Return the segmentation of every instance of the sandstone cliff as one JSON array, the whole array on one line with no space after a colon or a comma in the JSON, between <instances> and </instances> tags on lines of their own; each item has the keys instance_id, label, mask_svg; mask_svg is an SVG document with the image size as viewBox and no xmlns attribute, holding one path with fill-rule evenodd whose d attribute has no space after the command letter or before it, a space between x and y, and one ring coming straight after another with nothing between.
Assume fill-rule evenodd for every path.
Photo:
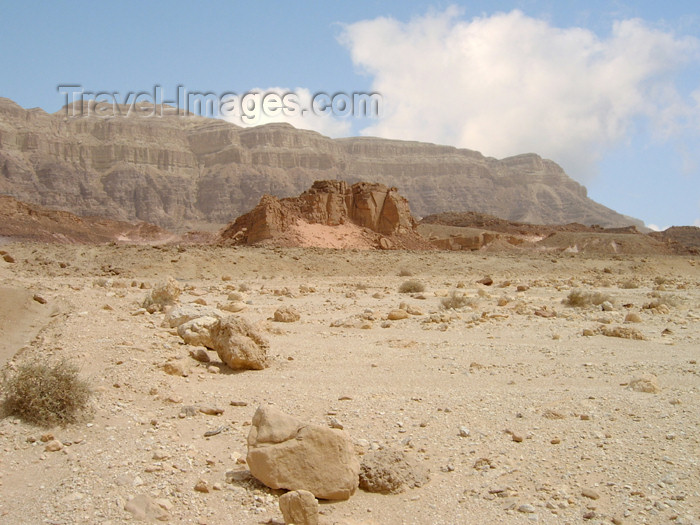
<instances>
[{"instance_id":1,"label":"sandstone cliff","mask_svg":"<svg viewBox=\"0 0 700 525\"><path fill-rule=\"evenodd\" d=\"M556 224L575 222L613 227L639 223L587 198L585 188L569 178L557 164L531 153L500 160L486 157L475 151L423 143L367 138L332 139L285 124L272 124L244 129L224 121L193 116L183 117L166 108L162 117L144 117L153 107L143 106L132 116L99 116L68 118L65 109L51 115L39 109L25 110L9 100L0 98L0 193L25 201L70 211L82 215L101 215L121 220L144 220L168 228L182 230L224 224L254 207L263 194L285 197L299 194L315 180L373 181L396 187L410 200L413 213L419 216L446 211L478 211L521 222Z\"/></svg>"},{"instance_id":2,"label":"sandstone cliff","mask_svg":"<svg viewBox=\"0 0 700 525\"><path fill-rule=\"evenodd\" d=\"M345 247L366 248L405 248L418 249L432 247L416 231L417 224L411 215L408 201L397 193L396 189L381 184L360 182L349 186L343 180L315 181L311 188L299 196L281 199L265 194L254 209L238 218L222 230L220 237L224 242L249 245L263 243L267 244L297 246L336 246L332 241L338 238L338 231L332 228L346 224L352 228L342 230L340 236L352 237L355 242ZM331 228L308 230L307 225L317 225ZM304 236L304 231L313 234Z\"/></svg>"}]
</instances>

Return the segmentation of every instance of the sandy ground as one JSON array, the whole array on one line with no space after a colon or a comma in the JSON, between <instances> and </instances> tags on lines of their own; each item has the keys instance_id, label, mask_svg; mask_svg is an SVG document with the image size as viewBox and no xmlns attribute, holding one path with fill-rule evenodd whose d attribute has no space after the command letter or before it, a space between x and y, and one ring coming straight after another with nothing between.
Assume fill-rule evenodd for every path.
<instances>
[{"instance_id":1,"label":"sandy ground","mask_svg":"<svg viewBox=\"0 0 700 525\"><path fill-rule=\"evenodd\" d=\"M302 420L325 426L335 416L361 452L378 447L398 448L430 469L430 481L423 487L388 496L359 491L347 501L320 505L325 523L352 524L625 523L700 523L700 271L698 258L561 255L505 255L451 252L384 252L347 250L5 244L16 263L0 262L2 336L20 351L13 362L65 357L75 360L96 392L93 420L65 428L39 429L9 417L0 420L0 523L134 523L124 503L142 493L167 506L171 523L282 523L276 500L282 492L270 490L248 477L245 442L253 412L267 402ZM233 373L221 364L210 369L188 357L188 348L172 330L162 326L163 314L140 313L139 306L148 292L140 283L155 284L171 274L185 290L180 302L226 303L229 292L243 288L249 305L241 315L262 327L270 341L274 362L267 370ZM614 309L568 307L561 303L574 287L609 294ZM9 312L37 293L48 300L43 312L18 316L45 325L34 339ZM662 392L653 394L628 389L632 377L655 373ZM441 298L455 288L471 297L470 306L454 311L441 308ZM638 341L598 334L599 327L633 327L646 338ZM269 321L280 305L294 305L302 319L292 324ZM402 301L423 313L397 322L384 320ZM400 294L397 288L409 278L426 284L424 294ZM186 406L222 408L224 414L180 416ZM176 360L189 372L185 378L165 374L161 365ZM65 443L61 452L45 452L46 433ZM213 488L208 494L193 490L201 478ZM641 323L623 323L630 311L641 316ZM488 274L495 281L490 287L476 283ZM655 298L668 306L645 310ZM225 430L210 438L203 433L224 426Z\"/></svg>"}]
</instances>

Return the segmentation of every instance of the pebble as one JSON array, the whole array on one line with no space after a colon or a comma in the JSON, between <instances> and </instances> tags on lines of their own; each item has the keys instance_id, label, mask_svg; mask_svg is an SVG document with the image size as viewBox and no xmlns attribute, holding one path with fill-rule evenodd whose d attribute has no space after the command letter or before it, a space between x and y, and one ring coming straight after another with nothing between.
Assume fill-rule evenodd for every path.
<instances>
[{"instance_id":1,"label":"pebble","mask_svg":"<svg viewBox=\"0 0 700 525\"><path fill-rule=\"evenodd\" d=\"M596 490L588 488L584 488L581 493L582 495L583 496L594 500L598 500L600 497L600 495Z\"/></svg>"},{"instance_id":2,"label":"pebble","mask_svg":"<svg viewBox=\"0 0 700 525\"><path fill-rule=\"evenodd\" d=\"M518 511L522 513L527 513L531 514L536 512L536 510L534 506L530 504L524 504L519 507L518 506Z\"/></svg>"},{"instance_id":3,"label":"pebble","mask_svg":"<svg viewBox=\"0 0 700 525\"><path fill-rule=\"evenodd\" d=\"M210 491L209 485L207 481L202 479L200 479L196 484L193 489L198 492L205 493L209 493Z\"/></svg>"},{"instance_id":4,"label":"pebble","mask_svg":"<svg viewBox=\"0 0 700 525\"><path fill-rule=\"evenodd\" d=\"M462 437L469 437L470 435L470 430L467 428L463 426L460 426L459 429L459 436Z\"/></svg>"},{"instance_id":5,"label":"pebble","mask_svg":"<svg viewBox=\"0 0 700 525\"><path fill-rule=\"evenodd\" d=\"M56 452L62 450L64 446L62 445L64 444L59 441L60 440L54 439L47 443L44 450L48 452Z\"/></svg>"}]
</instances>

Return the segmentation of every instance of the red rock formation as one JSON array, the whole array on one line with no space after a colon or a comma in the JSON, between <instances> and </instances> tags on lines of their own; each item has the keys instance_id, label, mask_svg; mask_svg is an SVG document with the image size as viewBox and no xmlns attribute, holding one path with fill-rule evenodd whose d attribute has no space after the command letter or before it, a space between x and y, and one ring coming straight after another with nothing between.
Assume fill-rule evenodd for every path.
<instances>
[{"instance_id":1,"label":"red rock formation","mask_svg":"<svg viewBox=\"0 0 700 525\"><path fill-rule=\"evenodd\" d=\"M390 188L382 184L362 182L350 186L344 181L329 180L314 182L313 186L298 197L279 199L270 195L264 195L257 206L250 212L238 218L221 232L222 241L249 245L264 242L268 244L288 244L285 234L300 222L330 226L352 224L362 229L364 237L373 241L374 247L389 248L425 248L429 246L416 231L417 224L411 215L408 202L405 198L399 195L396 188Z\"/></svg>"}]
</instances>

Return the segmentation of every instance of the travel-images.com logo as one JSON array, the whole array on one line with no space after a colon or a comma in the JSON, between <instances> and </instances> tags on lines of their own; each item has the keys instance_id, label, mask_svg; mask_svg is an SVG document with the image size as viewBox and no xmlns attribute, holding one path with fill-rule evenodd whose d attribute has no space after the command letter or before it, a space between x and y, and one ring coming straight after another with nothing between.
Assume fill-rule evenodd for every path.
<instances>
[{"instance_id":1,"label":"travel-images.com logo","mask_svg":"<svg viewBox=\"0 0 700 525\"><path fill-rule=\"evenodd\" d=\"M189 91L182 85L177 86L175 98L167 99L163 87L156 84L151 91L131 91L124 94L116 91L88 91L80 84L59 84L56 89L64 98L64 107L68 118L92 116L106 118L135 116L147 118L169 115L184 116L192 115L223 118L229 121L239 119L245 125L257 124L263 117L271 119L302 117L310 113L316 116L330 116L342 118L377 118L381 116L382 98L379 93L334 93L318 92L305 97L294 91L281 92L273 91L251 91L240 95L231 91L219 94L211 92Z\"/></svg>"}]
</instances>

